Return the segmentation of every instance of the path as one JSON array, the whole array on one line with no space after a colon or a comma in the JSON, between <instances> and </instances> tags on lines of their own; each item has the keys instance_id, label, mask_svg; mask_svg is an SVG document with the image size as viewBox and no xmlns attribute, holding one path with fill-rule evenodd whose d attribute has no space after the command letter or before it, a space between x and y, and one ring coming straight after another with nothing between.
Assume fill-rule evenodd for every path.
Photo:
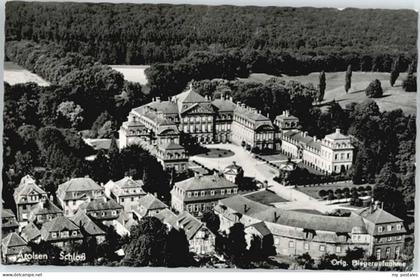
<instances>
[{"instance_id":1,"label":"path","mask_svg":"<svg viewBox=\"0 0 420 277\"><path fill-rule=\"evenodd\" d=\"M232 156L224 158L210 158L195 156L191 156L190 160L196 161L212 169L222 170L234 161L243 168L246 177L253 177L262 182L267 181L269 188L281 197L290 201L282 205L282 208L289 209L313 209L322 212L331 211L333 208L301 192L289 187L286 187L274 181L272 178L278 174L277 170L265 164L261 164L258 160L253 157L251 153L239 146L231 144L215 144L211 145L206 145L207 148L218 148L231 150L236 154Z\"/></svg>"}]
</instances>

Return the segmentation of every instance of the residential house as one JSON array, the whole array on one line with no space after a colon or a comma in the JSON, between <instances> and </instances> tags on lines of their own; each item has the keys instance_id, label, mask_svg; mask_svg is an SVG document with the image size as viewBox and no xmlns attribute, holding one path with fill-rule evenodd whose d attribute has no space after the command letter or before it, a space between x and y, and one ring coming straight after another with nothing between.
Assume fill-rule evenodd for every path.
<instances>
[{"instance_id":1,"label":"residential house","mask_svg":"<svg viewBox=\"0 0 420 277\"><path fill-rule=\"evenodd\" d=\"M58 216L53 219L43 224L41 231L41 239L44 241L49 242L59 247L63 247L67 245L71 242L82 242L83 236L79 227L72 221L68 218L64 216Z\"/></svg>"},{"instance_id":2,"label":"residential house","mask_svg":"<svg viewBox=\"0 0 420 277\"><path fill-rule=\"evenodd\" d=\"M17 263L24 262L27 260L22 256L31 252L31 250L26 241L17 234L18 233L12 232L14 233L9 233L7 236L2 239L1 251L2 257L2 261L5 263Z\"/></svg>"},{"instance_id":3,"label":"residential house","mask_svg":"<svg viewBox=\"0 0 420 277\"><path fill-rule=\"evenodd\" d=\"M26 226L24 226L20 234L23 239L28 242L32 242L39 243L41 239L41 233L39 228L33 222L29 222Z\"/></svg>"},{"instance_id":4,"label":"residential house","mask_svg":"<svg viewBox=\"0 0 420 277\"><path fill-rule=\"evenodd\" d=\"M84 237L94 237L96 240L98 244L102 243L105 239L106 232L96 223L88 216L84 210L80 209L76 212L76 213L71 219L79 228L80 229L83 236Z\"/></svg>"},{"instance_id":5,"label":"residential house","mask_svg":"<svg viewBox=\"0 0 420 277\"><path fill-rule=\"evenodd\" d=\"M1 212L1 223L2 237L4 237L8 235L10 233L16 232L18 230L19 226L18 222L17 222L15 214L13 213L11 209L5 209L3 208Z\"/></svg>"},{"instance_id":6,"label":"residential house","mask_svg":"<svg viewBox=\"0 0 420 277\"><path fill-rule=\"evenodd\" d=\"M55 217L63 215L63 211L54 204L51 200L47 199L42 199L39 203L35 205L31 211L29 213L29 221L34 223L38 225L42 225L42 224L55 218Z\"/></svg>"},{"instance_id":7,"label":"residential house","mask_svg":"<svg viewBox=\"0 0 420 277\"><path fill-rule=\"evenodd\" d=\"M42 200L47 199L47 193L37 185L34 179L31 176L27 175L21 179L19 186L15 190L13 195L16 205L17 214L17 218L19 222L24 222L28 221L30 211Z\"/></svg>"},{"instance_id":8,"label":"residential house","mask_svg":"<svg viewBox=\"0 0 420 277\"><path fill-rule=\"evenodd\" d=\"M95 199L104 195L104 188L99 185L94 181L91 178L85 177L83 178L74 178L60 185L57 190L56 195L60 204L64 211L64 215L70 217L74 215L77 211L80 205L87 200Z\"/></svg>"},{"instance_id":9,"label":"residential house","mask_svg":"<svg viewBox=\"0 0 420 277\"><path fill-rule=\"evenodd\" d=\"M148 194L139 199L138 202L137 206L133 211L133 218L137 220L139 220L143 217L148 216L155 216L160 212L165 209L169 207L153 195L148 193Z\"/></svg>"},{"instance_id":10,"label":"residential house","mask_svg":"<svg viewBox=\"0 0 420 277\"><path fill-rule=\"evenodd\" d=\"M191 178L176 183L171 191L172 200L171 205L173 209L179 212L187 211L196 216L201 216L206 211L212 210L219 200L234 195L238 194L238 186L235 184L229 181L218 173L214 173L213 175L209 175L203 176L197 175Z\"/></svg>"},{"instance_id":11,"label":"residential house","mask_svg":"<svg viewBox=\"0 0 420 277\"><path fill-rule=\"evenodd\" d=\"M144 184L142 180L133 180L131 176L128 176L116 182L110 181L105 185L105 192L107 196L113 199L118 203L123 206L125 211L130 212L137 204L138 200L142 197L146 195L146 193L142 188Z\"/></svg>"},{"instance_id":12,"label":"residential house","mask_svg":"<svg viewBox=\"0 0 420 277\"><path fill-rule=\"evenodd\" d=\"M114 200L105 196L103 196L98 198L87 201L79 206L79 210L84 210L87 215L104 224L108 226L112 225L113 220L116 220L119 216L119 214L123 211L123 207Z\"/></svg>"},{"instance_id":13,"label":"residential house","mask_svg":"<svg viewBox=\"0 0 420 277\"><path fill-rule=\"evenodd\" d=\"M358 213L362 216L366 224L367 230L372 237L369 252L377 258L377 260L390 259L396 259L400 258L404 247L406 231L403 220L387 212L379 207L378 202L370 207L365 208Z\"/></svg>"}]
</instances>

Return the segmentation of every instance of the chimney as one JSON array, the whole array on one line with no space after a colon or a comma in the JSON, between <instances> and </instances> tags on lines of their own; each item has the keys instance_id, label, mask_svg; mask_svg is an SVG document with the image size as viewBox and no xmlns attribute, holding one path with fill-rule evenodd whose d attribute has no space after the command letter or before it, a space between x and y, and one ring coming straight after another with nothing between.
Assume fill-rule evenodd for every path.
<instances>
[{"instance_id":1,"label":"chimney","mask_svg":"<svg viewBox=\"0 0 420 277\"><path fill-rule=\"evenodd\" d=\"M274 211L274 222L276 222L278 220L279 216L277 215L277 211Z\"/></svg>"},{"instance_id":2,"label":"chimney","mask_svg":"<svg viewBox=\"0 0 420 277\"><path fill-rule=\"evenodd\" d=\"M315 142L317 141L317 137L315 135L313 138L314 143Z\"/></svg>"},{"instance_id":3,"label":"chimney","mask_svg":"<svg viewBox=\"0 0 420 277\"><path fill-rule=\"evenodd\" d=\"M269 118L270 116L268 112L266 117Z\"/></svg>"},{"instance_id":4,"label":"chimney","mask_svg":"<svg viewBox=\"0 0 420 277\"><path fill-rule=\"evenodd\" d=\"M231 96L229 97L230 101L234 102L233 101L233 97Z\"/></svg>"},{"instance_id":5,"label":"chimney","mask_svg":"<svg viewBox=\"0 0 420 277\"><path fill-rule=\"evenodd\" d=\"M236 161L231 162L234 164L232 165L236 165Z\"/></svg>"},{"instance_id":6,"label":"chimney","mask_svg":"<svg viewBox=\"0 0 420 277\"><path fill-rule=\"evenodd\" d=\"M156 97L156 102L160 102L160 97Z\"/></svg>"},{"instance_id":7,"label":"chimney","mask_svg":"<svg viewBox=\"0 0 420 277\"><path fill-rule=\"evenodd\" d=\"M244 213L247 213L248 209L248 208L247 204L244 204Z\"/></svg>"},{"instance_id":8,"label":"chimney","mask_svg":"<svg viewBox=\"0 0 420 277\"><path fill-rule=\"evenodd\" d=\"M241 102L239 101L235 104L237 104L237 106L241 106Z\"/></svg>"},{"instance_id":9,"label":"chimney","mask_svg":"<svg viewBox=\"0 0 420 277\"><path fill-rule=\"evenodd\" d=\"M338 128L334 131L338 134L342 133L340 132L342 131Z\"/></svg>"},{"instance_id":10,"label":"chimney","mask_svg":"<svg viewBox=\"0 0 420 277\"><path fill-rule=\"evenodd\" d=\"M289 114L289 110L286 110L285 113L285 114L288 118Z\"/></svg>"}]
</instances>

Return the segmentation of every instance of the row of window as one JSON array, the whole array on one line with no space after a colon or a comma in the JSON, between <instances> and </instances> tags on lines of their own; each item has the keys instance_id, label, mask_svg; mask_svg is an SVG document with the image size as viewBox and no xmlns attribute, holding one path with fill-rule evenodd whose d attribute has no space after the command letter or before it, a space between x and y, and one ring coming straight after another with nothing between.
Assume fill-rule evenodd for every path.
<instances>
[{"instance_id":1,"label":"row of window","mask_svg":"<svg viewBox=\"0 0 420 277\"><path fill-rule=\"evenodd\" d=\"M310 243L308 242L304 242L303 246L304 250L310 250ZM295 241L289 241L288 246L290 248L295 248L296 246L296 245ZM319 251L321 252L325 252L326 250L326 245L321 245L323 244L319 245ZM342 247L338 245L335 248L335 252L338 253L342 253ZM280 241L277 237L275 240L275 244L279 244L280 242Z\"/></svg>"},{"instance_id":2,"label":"row of window","mask_svg":"<svg viewBox=\"0 0 420 277\"><path fill-rule=\"evenodd\" d=\"M70 232L68 231L64 231L62 232L51 232L51 237L53 238L57 238L59 236L61 238L66 238L70 237ZM71 234L72 237L76 237L78 234L78 232L76 231L72 231Z\"/></svg>"},{"instance_id":3,"label":"row of window","mask_svg":"<svg viewBox=\"0 0 420 277\"><path fill-rule=\"evenodd\" d=\"M101 216L106 216L107 214L107 212L103 211L101 212L91 212L91 215L96 217L96 216L100 215ZM117 211L116 210L112 210L111 213L111 215L115 216L117 215Z\"/></svg>"},{"instance_id":4,"label":"row of window","mask_svg":"<svg viewBox=\"0 0 420 277\"><path fill-rule=\"evenodd\" d=\"M213 128L212 124L207 124L209 125L204 124L200 124L200 125L184 125L183 127L184 133L188 133L205 132L212 132ZM201 126L201 129L200 127Z\"/></svg>"},{"instance_id":5,"label":"row of window","mask_svg":"<svg viewBox=\"0 0 420 277\"><path fill-rule=\"evenodd\" d=\"M195 197L203 197L207 195L214 196L218 193L217 192L216 190L212 190L208 191L202 190L204 191L198 191L190 192L192 191L187 192L187 196L188 198ZM220 191L220 195L224 195L236 194L238 190L237 188L230 188L226 189L221 189ZM180 193L183 193L183 191L178 188L177 187L177 191Z\"/></svg>"},{"instance_id":6,"label":"row of window","mask_svg":"<svg viewBox=\"0 0 420 277\"><path fill-rule=\"evenodd\" d=\"M400 231L402 229L402 225L400 224L396 224L395 227L397 231ZM393 230L393 226L392 225L388 225L387 224L386 229L388 232ZM384 226L378 226L378 232L380 233L384 231Z\"/></svg>"},{"instance_id":7,"label":"row of window","mask_svg":"<svg viewBox=\"0 0 420 277\"><path fill-rule=\"evenodd\" d=\"M211 122L213 121L213 117L211 116L207 116L209 117L187 117L183 118L183 122L185 123L192 122Z\"/></svg>"},{"instance_id":8,"label":"row of window","mask_svg":"<svg viewBox=\"0 0 420 277\"><path fill-rule=\"evenodd\" d=\"M215 202L211 202L211 208L210 206L203 203L199 204L190 204L186 205L187 210L190 212L196 212L209 210L215 206L216 205Z\"/></svg>"},{"instance_id":9,"label":"row of window","mask_svg":"<svg viewBox=\"0 0 420 277\"><path fill-rule=\"evenodd\" d=\"M385 255L382 255L382 249L378 248L376 251L376 256L377 260L381 260L383 258L391 258L391 248L389 247L387 247L385 251ZM400 246L396 246L395 248L394 257L397 258L399 257L401 252L401 248Z\"/></svg>"}]
</instances>

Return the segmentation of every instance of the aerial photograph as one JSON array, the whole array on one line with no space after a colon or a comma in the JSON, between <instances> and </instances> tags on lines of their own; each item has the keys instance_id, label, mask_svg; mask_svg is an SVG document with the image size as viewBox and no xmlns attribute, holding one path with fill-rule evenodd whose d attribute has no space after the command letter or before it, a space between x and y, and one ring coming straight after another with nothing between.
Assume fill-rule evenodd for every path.
<instances>
[{"instance_id":1,"label":"aerial photograph","mask_svg":"<svg viewBox=\"0 0 420 277\"><path fill-rule=\"evenodd\" d=\"M39 265L82 266L129 268L173 268L222 271L252 269L302 271L332 270L361 271L412 271L415 266L415 182L418 12L410 9L381 9L296 7L268 6L174 4L8 1L5 5L3 87L1 239L0 260L5 269L17 266L23 270Z\"/></svg>"}]
</instances>

